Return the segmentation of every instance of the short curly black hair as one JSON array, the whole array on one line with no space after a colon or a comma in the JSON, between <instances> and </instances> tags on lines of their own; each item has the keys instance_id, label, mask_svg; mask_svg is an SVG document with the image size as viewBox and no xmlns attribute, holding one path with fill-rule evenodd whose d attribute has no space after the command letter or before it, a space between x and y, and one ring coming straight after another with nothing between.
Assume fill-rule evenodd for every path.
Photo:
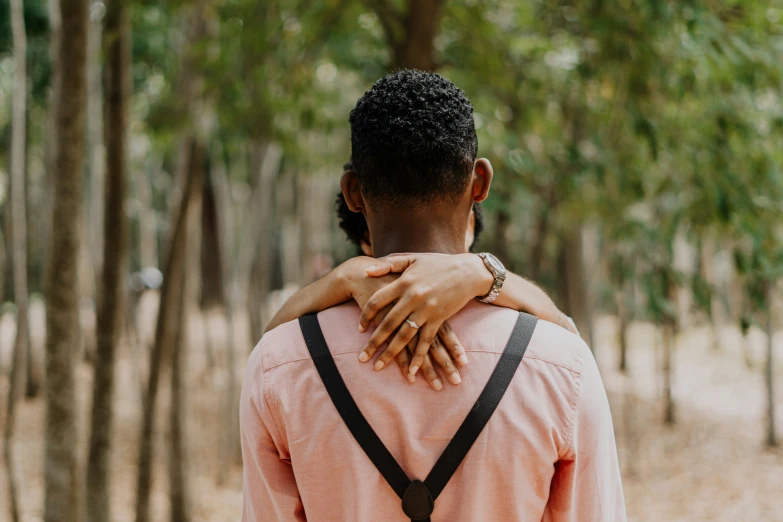
<instances>
[{"instance_id":1,"label":"short curly black hair","mask_svg":"<svg viewBox=\"0 0 783 522\"><path fill-rule=\"evenodd\" d=\"M363 193L369 200L409 208L431 203L437 200L452 203L460 197L469 183L478 148L472 105L464 93L453 83L437 74L412 70L401 70L378 80L358 101L349 118L351 129L352 161L361 183Z\"/></svg>"}]
</instances>

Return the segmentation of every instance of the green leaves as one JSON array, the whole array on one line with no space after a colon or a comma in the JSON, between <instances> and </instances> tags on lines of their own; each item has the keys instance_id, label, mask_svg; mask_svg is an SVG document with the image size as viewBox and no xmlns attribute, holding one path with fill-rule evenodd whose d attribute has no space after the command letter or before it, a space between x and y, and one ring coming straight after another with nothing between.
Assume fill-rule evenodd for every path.
<instances>
[{"instance_id":1,"label":"green leaves","mask_svg":"<svg viewBox=\"0 0 783 522\"><path fill-rule=\"evenodd\" d=\"M706 233L738 247L737 255L748 283L779 277L781 238L773 233L783 212L783 105L780 101L783 46L781 4L743 2L741 6L702 0L630 0L610 5L506 0L451 0L445 2L431 57L444 75L457 82L473 101L481 155L491 158L497 174L487 206L490 228L494 212L509 216L507 235L520 244L509 249L519 267L542 261L542 279L554 280L554 240L576 223L594 222L606 244L602 251L611 268L610 286L633 278L644 285L650 314L662 318L669 316L671 285L691 285L699 301L709 299L710 285L672 270L674 237L687 233L692 240ZM205 73L205 92L216 108L217 130L227 150L239 149L249 139L267 137L284 145L286 168L307 171L325 168L337 171L350 152L347 117L358 96L395 61L410 3L402 0L255 1L231 0L210 4L211 39L191 49L180 49L183 25L178 21L186 3L134 3L134 76L147 131L165 142L172 129L185 123L175 79L182 54L196 60ZM542 240L538 254L525 246Z\"/></svg>"}]
</instances>

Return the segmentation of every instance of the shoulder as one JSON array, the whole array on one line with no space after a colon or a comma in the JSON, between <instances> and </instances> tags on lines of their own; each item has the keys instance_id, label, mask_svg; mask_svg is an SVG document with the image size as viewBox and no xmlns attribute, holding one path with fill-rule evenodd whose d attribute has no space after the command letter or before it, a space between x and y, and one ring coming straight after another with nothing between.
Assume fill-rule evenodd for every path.
<instances>
[{"instance_id":1,"label":"shoulder","mask_svg":"<svg viewBox=\"0 0 783 522\"><path fill-rule=\"evenodd\" d=\"M520 315L518 311L479 303L470 303L455 316L449 322L468 351L485 351L498 353L502 352ZM527 361L534 361L553 367L558 367L578 375L581 374L586 356L592 359L592 355L587 345L580 337L553 323L539 319L524 358Z\"/></svg>"},{"instance_id":2,"label":"shoulder","mask_svg":"<svg viewBox=\"0 0 783 522\"><path fill-rule=\"evenodd\" d=\"M266 333L255 348L248 363L254 362L262 366L265 371L287 364L311 360L298 320L297 319L281 325ZM355 326L359 324L360 310L354 303L347 303L322 311L317 315L323 332L331 348L333 344L333 337L338 333L348 336L354 341L359 336ZM347 327L354 324L353 328ZM346 326L342 329L338 326Z\"/></svg>"},{"instance_id":3,"label":"shoulder","mask_svg":"<svg viewBox=\"0 0 783 522\"><path fill-rule=\"evenodd\" d=\"M310 358L301 331L298 319L283 324L264 334L254 349L248 361L248 365L254 364L260 366L264 372L281 365Z\"/></svg>"},{"instance_id":4,"label":"shoulder","mask_svg":"<svg viewBox=\"0 0 783 522\"><path fill-rule=\"evenodd\" d=\"M525 356L525 359L559 367L578 375L582 373L586 360L593 358L591 351L582 338L555 324L542 320L538 320L536 328Z\"/></svg>"}]
</instances>

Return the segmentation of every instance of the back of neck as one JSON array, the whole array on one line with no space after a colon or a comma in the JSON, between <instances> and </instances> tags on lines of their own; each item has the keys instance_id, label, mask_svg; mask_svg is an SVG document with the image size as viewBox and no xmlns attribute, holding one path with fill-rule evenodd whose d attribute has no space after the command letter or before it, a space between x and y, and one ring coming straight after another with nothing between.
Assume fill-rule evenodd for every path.
<instances>
[{"instance_id":1,"label":"back of neck","mask_svg":"<svg viewBox=\"0 0 783 522\"><path fill-rule=\"evenodd\" d=\"M374 216L367 220L370 230L374 257L382 257L389 254L406 252L413 253L425 252L432 253L455 254L467 252L465 241L467 218L460 216L458 212L443 216L439 215L435 212L420 212L397 213L392 216Z\"/></svg>"}]
</instances>

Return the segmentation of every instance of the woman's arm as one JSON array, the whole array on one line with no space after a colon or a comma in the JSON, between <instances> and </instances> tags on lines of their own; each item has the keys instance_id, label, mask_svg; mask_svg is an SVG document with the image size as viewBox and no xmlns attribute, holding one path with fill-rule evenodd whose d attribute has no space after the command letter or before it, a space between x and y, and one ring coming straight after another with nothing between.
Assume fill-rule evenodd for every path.
<instances>
[{"instance_id":1,"label":"woman's arm","mask_svg":"<svg viewBox=\"0 0 783 522\"><path fill-rule=\"evenodd\" d=\"M557 307L545 291L532 282L508 271L507 277L499 295L492 304L495 305L529 313L541 319L557 324L575 334L579 334L570 318L561 311Z\"/></svg>"},{"instance_id":2,"label":"woman's arm","mask_svg":"<svg viewBox=\"0 0 783 522\"><path fill-rule=\"evenodd\" d=\"M388 347L378 360L385 365L409 343L414 336L418 335L419 340L410 363L410 370L413 375L420 366L435 335L441 331L444 321L456 313L472 299L486 294L491 287L494 277L476 254L443 255L439 254L389 255L367 270L370 276L384 276L390 273L403 273L399 279L375 293L364 307L360 322L360 329L364 329L372 322L379 322L378 326L363 350L360 360L365 360L372 356L383 343L388 341ZM530 313L561 326L574 333L578 333L569 318L559 311L550 298L536 285L516 275L510 274L494 304ZM383 320L376 320L380 310L388 310ZM419 328L413 327L406 323L406 319L413 321Z\"/></svg>"},{"instance_id":3,"label":"woman's arm","mask_svg":"<svg viewBox=\"0 0 783 522\"><path fill-rule=\"evenodd\" d=\"M311 313L315 313L351 300L353 298L350 278L354 276L360 276L366 268L378 262L374 258L360 256L349 260L340 265L321 278L301 289L288 299L265 328L265 333L285 323Z\"/></svg>"},{"instance_id":4,"label":"woman's arm","mask_svg":"<svg viewBox=\"0 0 783 522\"><path fill-rule=\"evenodd\" d=\"M399 276L395 274L372 278L365 273L367 268L378 263L375 259L363 256L350 259L334 269L330 273L300 290L290 297L266 327L265 332L310 313L315 313L354 299L362 307L376 291L396 280ZM454 361L463 364L467 361L462 348L455 334L450 330L442 333L433 345L425 360L422 369L425 379L435 390L440 390L443 386L441 379L433 364L433 360L453 385L462 381ZM414 383L415 377L408 371L411 355L408 350L404 350L396 355L396 361L405 378ZM385 316L385 310L376 316L376 321L380 322ZM446 349L447 344L451 349Z\"/></svg>"}]
</instances>

